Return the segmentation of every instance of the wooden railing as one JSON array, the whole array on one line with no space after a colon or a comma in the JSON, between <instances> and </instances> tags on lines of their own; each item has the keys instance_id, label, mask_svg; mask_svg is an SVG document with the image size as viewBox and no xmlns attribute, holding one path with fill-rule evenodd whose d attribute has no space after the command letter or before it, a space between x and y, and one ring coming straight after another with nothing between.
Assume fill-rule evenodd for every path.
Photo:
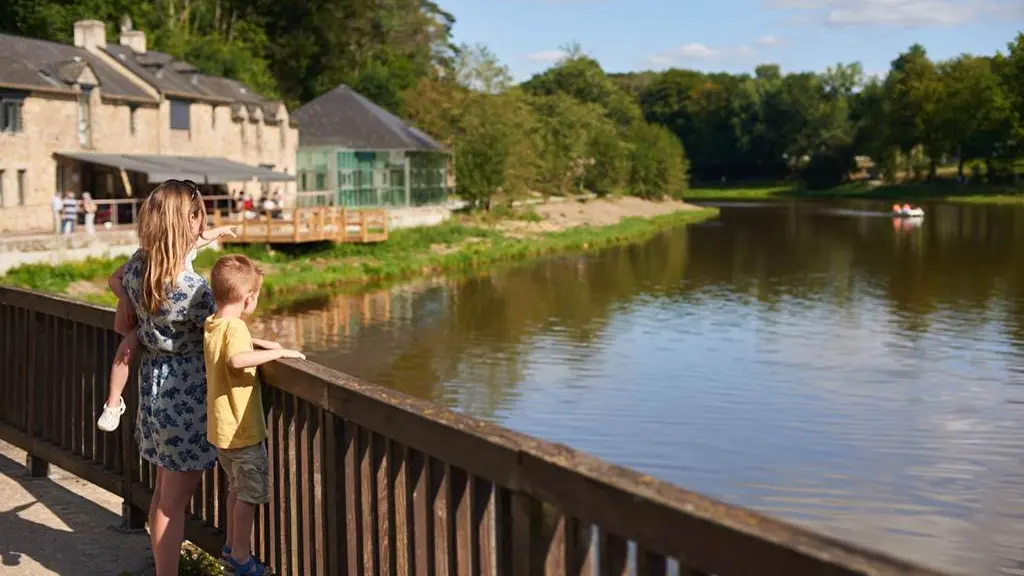
<instances>
[{"instance_id":1,"label":"wooden railing","mask_svg":"<svg viewBox=\"0 0 1024 576\"><path fill-rule=\"evenodd\" d=\"M233 238L222 238L221 243L262 243L293 244L312 242L369 243L386 241L388 236L388 216L386 210L354 210L326 207L297 208L286 218L275 218L268 214L255 219L248 219L242 215L226 216L218 212L213 215L212 222L214 226L235 225L238 235Z\"/></svg>"},{"instance_id":2,"label":"wooden railing","mask_svg":"<svg viewBox=\"0 0 1024 576\"><path fill-rule=\"evenodd\" d=\"M273 498L259 510L253 548L280 576L401 575L680 574L759 575L934 574L938 572L847 544L742 508L727 505L561 446L510 431L307 362L280 361L261 369L267 410ZM128 527L142 528L154 477L153 467L140 461L133 438L135 421L128 416L116 434L97 432L93 421L106 389L109 364L117 342L110 310L10 288L0 288L0 438L28 451L30 473L44 476L49 462L124 497L124 521ZM223 543L225 481L219 470L208 471L192 502L186 537L214 554ZM130 416L137 408L137 384L132 381L126 394Z\"/></svg>"}]
</instances>

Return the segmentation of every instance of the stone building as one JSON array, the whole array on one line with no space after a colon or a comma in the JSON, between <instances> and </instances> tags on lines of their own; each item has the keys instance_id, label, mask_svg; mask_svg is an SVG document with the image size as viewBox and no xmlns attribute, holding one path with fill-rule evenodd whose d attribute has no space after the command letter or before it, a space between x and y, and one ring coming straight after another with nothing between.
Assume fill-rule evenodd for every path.
<instances>
[{"instance_id":1,"label":"stone building","mask_svg":"<svg viewBox=\"0 0 1024 576\"><path fill-rule=\"evenodd\" d=\"M106 25L98 21L79 21L74 26L74 46L0 33L0 233L48 229L51 225L50 203L55 191L89 192L121 214L121 223L131 216L133 200L143 199L156 183L166 178L189 178L220 192L247 190L255 194L268 187L293 195L298 132L283 103L266 100L238 81L203 74L193 66L164 53L147 50L145 34L123 24L118 44L107 44Z\"/></svg>"}]
</instances>

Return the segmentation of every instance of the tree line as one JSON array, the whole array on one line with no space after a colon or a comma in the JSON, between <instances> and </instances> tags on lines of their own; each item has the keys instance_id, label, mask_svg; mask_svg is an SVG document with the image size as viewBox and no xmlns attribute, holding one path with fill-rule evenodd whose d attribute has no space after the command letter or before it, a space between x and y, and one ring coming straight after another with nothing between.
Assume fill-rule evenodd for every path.
<instances>
[{"instance_id":1,"label":"tree line","mask_svg":"<svg viewBox=\"0 0 1024 576\"><path fill-rule=\"evenodd\" d=\"M639 100L647 120L669 127L686 145L694 177L702 180L802 177L810 187L829 187L840 183L854 168L857 155L871 158L881 178L891 182L905 178L936 179L938 167L947 160L956 160L960 180L972 177L964 172L967 164L975 164L975 176L994 183L1015 178L1014 167L1024 142L1024 34L1018 34L1005 51L991 56L962 55L945 61L931 61L922 45L914 45L894 59L885 77L865 78L859 63L833 66L824 72L783 74L776 65L759 65L752 75L706 74L685 70L671 70L658 74L625 74L615 79Z\"/></svg>"},{"instance_id":2,"label":"tree line","mask_svg":"<svg viewBox=\"0 0 1024 576\"><path fill-rule=\"evenodd\" d=\"M111 36L125 14L147 33L152 47L186 60L207 72L239 79L267 96L282 98L292 108L344 83L421 128L454 149L459 195L485 208L495 198L514 198L530 192L562 194L585 190L600 194L634 194L642 197L679 196L692 178L696 182L799 179L812 189L839 185L857 166L857 157L870 158L879 177L889 180L937 178L940 166L955 160L959 178L998 182L1015 179L1014 165L1024 148L1024 34L1019 34L1004 51L991 56L964 55L937 63L917 44L895 57L885 78L866 78L859 64L839 64L822 72L783 73L777 65L759 65L752 74L707 73L689 70L608 74L576 45L553 67L519 84L485 46L455 46L451 37L455 17L428 0L9 0L0 4L0 31L70 43L74 21L89 18L107 21Z\"/></svg>"}]
</instances>

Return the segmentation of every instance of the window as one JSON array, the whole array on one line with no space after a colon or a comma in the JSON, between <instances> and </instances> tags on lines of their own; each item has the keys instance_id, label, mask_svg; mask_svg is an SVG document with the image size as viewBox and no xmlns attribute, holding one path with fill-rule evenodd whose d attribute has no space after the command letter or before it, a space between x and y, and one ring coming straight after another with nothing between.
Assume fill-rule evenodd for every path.
<instances>
[{"instance_id":1,"label":"window","mask_svg":"<svg viewBox=\"0 0 1024 576\"><path fill-rule=\"evenodd\" d=\"M26 181L26 170L22 169L17 171L17 180L18 202L19 205L25 205Z\"/></svg>"},{"instance_id":2,"label":"window","mask_svg":"<svg viewBox=\"0 0 1024 576\"><path fill-rule=\"evenodd\" d=\"M14 133L23 131L22 114L22 105L24 97L19 94L0 92L0 132L7 132Z\"/></svg>"},{"instance_id":3,"label":"window","mask_svg":"<svg viewBox=\"0 0 1024 576\"><path fill-rule=\"evenodd\" d=\"M170 99L170 128L173 130L190 130L190 109L191 103L187 101Z\"/></svg>"},{"instance_id":4,"label":"window","mask_svg":"<svg viewBox=\"0 0 1024 576\"><path fill-rule=\"evenodd\" d=\"M212 130L216 130L216 126L217 108L216 106L211 106L211 128Z\"/></svg>"},{"instance_id":5,"label":"window","mask_svg":"<svg viewBox=\"0 0 1024 576\"><path fill-rule=\"evenodd\" d=\"M5 206L4 199L4 186L3 188L4 180L4 174L5 174L4 170L0 170L0 207Z\"/></svg>"},{"instance_id":6,"label":"window","mask_svg":"<svg viewBox=\"0 0 1024 576\"><path fill-rule=\"evenodd\" d=\"M321 191L326 189L326 173L319 172L315 174L315 183L317 191Z\"/></svg>"},{"instance_id":7,"label":"window","mask_svg":"<svg viewBox=\"0 0 1024 576\"><path fill-rule=\"evenodd\" d=\"M129 107L129 127L131 135L135 135L137 130L137 113L138 107L133 105Z\"/></svg>"},{"instance_id":8,"label":"window","mask_svg":"<svg viewBox=\"0 0 1024 576\"><path fill-rule=\"evenodd\" d=\"M286 148L287 140L287 135L288 123L285 121L281 121L279 124L280 148L282 149Z\"/></svg>"},{"instance_id":9,"label":"window","mask_svg":"<svg viewBox=\"0 0 1024 576\"><path fill-rule=\"evenodd\" d=\"M91 122L90 95L91 91L87 89L83 89L78 98L78 138L81 146L86 147L91 146Z\"/></svg>"}]
</instances>

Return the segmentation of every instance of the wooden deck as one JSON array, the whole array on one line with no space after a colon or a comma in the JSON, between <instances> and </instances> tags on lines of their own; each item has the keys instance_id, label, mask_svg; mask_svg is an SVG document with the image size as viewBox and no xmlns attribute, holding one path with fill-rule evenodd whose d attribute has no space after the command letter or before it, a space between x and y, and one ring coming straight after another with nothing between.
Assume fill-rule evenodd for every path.
<instances>
[{"instance_id":1,"label":"wooden deck","mask_svg":"<svg viewBox=\"0 0 1024 576\"><path fill-rule=\"evenodd\" d=\"M942 573L851 544L740 507L729 505L608 463L565 446L542 441L346 375L306 361L284 360L260 368L267 414L272 499L257 511L253 550L281 576L516 575L760 576L937 575ZM94 418L107 390L110 362L120 338L112 329L114 310L13 288L0 286L0 438L28 452L28 475L45 476L50 462L123 498L123 521L127 528L143 527L155 477L154 467L140 459L134 437L139 384L132 377L124 396L129 410L116 434L97 431ZM213 554L224 544L226 478L219 468L207 471L189 509L186 537Z\"/></svg>"},{"instance_id":2,"label":"wooden deck","mask_svg":"<svg viewBox=\"0 0 1024 576\"><path fill-rule=\"evenodd\" d=\"M373 243L386 241L388 237L388 215L386 210L353 210L336 207L310 207L295 209L288 218L272 218L268 215L253 220L240 217L227 217L217 211L212 218L214 226L233 225L237 227L237 237L221 239L224 244L247 244L258 243L281 244L297 244L317 242L354 243Z\"/></svg>"}]
</instances>

